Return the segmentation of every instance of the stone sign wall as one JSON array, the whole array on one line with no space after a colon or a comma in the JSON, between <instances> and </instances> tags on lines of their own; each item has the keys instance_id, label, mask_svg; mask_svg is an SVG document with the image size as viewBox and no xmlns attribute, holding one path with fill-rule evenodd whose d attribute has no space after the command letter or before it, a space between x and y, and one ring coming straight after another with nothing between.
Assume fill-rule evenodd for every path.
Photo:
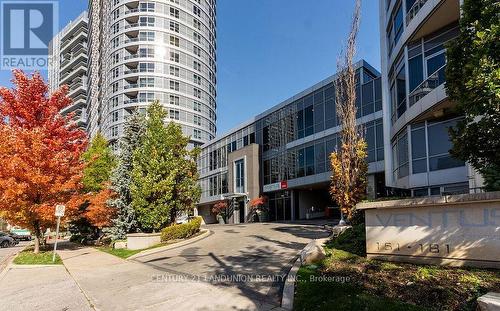
<instances>
[{"instance_id":1,"label":"stone sign wall","mask_svg":"<svg viewBox=\"0 0 500 311\"><path fill-rule=\"evenodd\" d=\"M386 260L453 265L457 266L464 265L500 268L500 192L489 193L432 197L417 199L386 201L358 204L357 208L365 210L367 239L366 244L368 257Z\"/></svg>"}]
</instances>

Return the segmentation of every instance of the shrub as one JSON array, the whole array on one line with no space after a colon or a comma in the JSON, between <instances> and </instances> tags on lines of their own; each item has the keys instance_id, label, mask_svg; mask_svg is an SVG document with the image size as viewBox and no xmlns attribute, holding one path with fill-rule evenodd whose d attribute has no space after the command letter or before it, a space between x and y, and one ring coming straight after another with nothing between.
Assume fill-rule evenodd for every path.
<instances>
[{"instance_id":1,"label":"shrub","mask_svg":"<svg viewBox=\"0 0 500 311\"><path fill-rule=\"evenodd\" d=\"M199 216L184 224L175 224L165 228L161 232L161 241L164 242L171 240L188 238L194 235L199 232L201 224L202 218Z\"/></svg>"},{"instance_id":2,"label":"shrub","mask_svg":"<svg viewBox=\"0 0 500 311\"><path fill-rule=\"evenodd\" d=\"M337 249L346 251L363 257L366 256L366 239L365 224L359 224L357 225L353 225L353 227L348 229L341 234L336 238L328 242L328 246Z\"/></svg>"}]
</instances>

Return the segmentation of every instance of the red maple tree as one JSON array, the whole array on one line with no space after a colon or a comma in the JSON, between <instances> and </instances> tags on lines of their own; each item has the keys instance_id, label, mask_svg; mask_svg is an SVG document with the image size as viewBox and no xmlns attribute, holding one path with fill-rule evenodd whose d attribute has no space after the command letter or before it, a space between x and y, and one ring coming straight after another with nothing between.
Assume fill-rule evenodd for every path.
<instances>
[{"instance_id":1,"label":"red maple tree","mask_svg":"<svg viewBox=\"0 0 500 311\"><path fill-rule=\"evenodd\" d=\"M71 119L72 115L62 116L59 111L71 104L71 99L67 97L68 88L65 86L49 95L48 88L39 73L28 76L16 69L13 73L13 89L0 88L0 175L0 212L10 223L31 229L35 236L35 253L39 251L39 245L43 229L53 226L55 219L54 212L56 204L65 204L67 220L77 213L80 200L81 183L83 163L80 157L87 144L86 133L79 129Z\"/></svg>"}]
</instances>

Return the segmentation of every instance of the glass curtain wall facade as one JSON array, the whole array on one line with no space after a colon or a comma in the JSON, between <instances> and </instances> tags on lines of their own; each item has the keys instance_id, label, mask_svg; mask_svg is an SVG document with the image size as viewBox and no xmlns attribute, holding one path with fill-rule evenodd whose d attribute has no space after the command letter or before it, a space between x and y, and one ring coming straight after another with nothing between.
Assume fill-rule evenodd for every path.
<instances>
[{"instance_id":1,"label":"glass curtain wall facade","mask_svg":"<svg viewBox=\"0 0 500 311\"><path fill-rule=\"evenodd\" d=\"M451 144L448 134L449 127L454 126L460 118L453 103L449 100L444 89L446 61L445 44L458 36L459 0L428 1L424 0L380 0L381 30L382 86L384 109L384 116L386 172L386 185L396 188L410 189L413 195L417 196L446 193L457 193L468 192L468 180L466 163L452 158L449 152Z\"/></svg>"},{"instance_id":2,"label":"glass curtain wall facade","mask_svg":"<svg viewBox=\"0 0 500 311\"><path fill-rule=\"evenodd\" d=\"M90 103L95 116L91 121L89 131L91 135L100 130L112 143L116 142L122 135L124 122L133 110L145 111L146 107L154 100L159 100L169 114L168 120L181 124L184 134L191 137L190 146L199 146L215 137L216 124L216 5L215 0L178 0L164 1L142 0L120 0L106 1L92 0L90 4L91 28L96 31L91 33L94 50L91 60L95 65L91 73L96 81L100 81L99 88L93 90L99 100Z\"/></svg>"},{"instance_id":3,"label":"glass curtain wall facade","mask_svg":"<svg viewBox=\"0 0 500 311\"><path fill-rule=\"evenodd\" d=\"M260 149L260 172L249 172L246 174L259 174L261 192L270 198L274 207L275 219L291 219L295 204L292 198L294 189L307 189L311 184L326 192L331 174L329 156L340 144L339 132L340 128L335 106L334 75L270 109L230 132L202 146L202 152L198 163L202 196L199 208L206 208L227 194L229 189L236 189L228 185L233 181L228 180L228 154L251 144L258 144ZM368 159L370 166L370 174L384 171L384 147L382 117L382 103L381 80L378 72L365 62L361 60L357 65L357 121L364 124L368 146ZM284 193L276 190L276 183L286 182L289 190ZM295 213L294 218L299 219L299 214ZM277 207L284 212L277 212Z\"/></svg>"}]
</instances>

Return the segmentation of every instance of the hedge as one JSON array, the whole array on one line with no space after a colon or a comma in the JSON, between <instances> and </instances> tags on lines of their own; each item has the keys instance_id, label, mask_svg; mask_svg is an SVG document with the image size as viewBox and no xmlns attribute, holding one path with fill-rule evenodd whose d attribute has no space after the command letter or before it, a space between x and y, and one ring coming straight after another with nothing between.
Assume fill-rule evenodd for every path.
<instances>
[{"instance_id":1,"label":"hedge","mask_svg":"<svg viewBox=\"0 0 500 311\"><path fill-rule=\"evenodd\" d=\"M164 242L171 240L182 239L190 237L194 235L200 231L201 221L202 223L202 217L198 216L191 220L187 223L183 224L175 224L165 228L161 232L161 241Z\"/></svg>"}]
</instances>

